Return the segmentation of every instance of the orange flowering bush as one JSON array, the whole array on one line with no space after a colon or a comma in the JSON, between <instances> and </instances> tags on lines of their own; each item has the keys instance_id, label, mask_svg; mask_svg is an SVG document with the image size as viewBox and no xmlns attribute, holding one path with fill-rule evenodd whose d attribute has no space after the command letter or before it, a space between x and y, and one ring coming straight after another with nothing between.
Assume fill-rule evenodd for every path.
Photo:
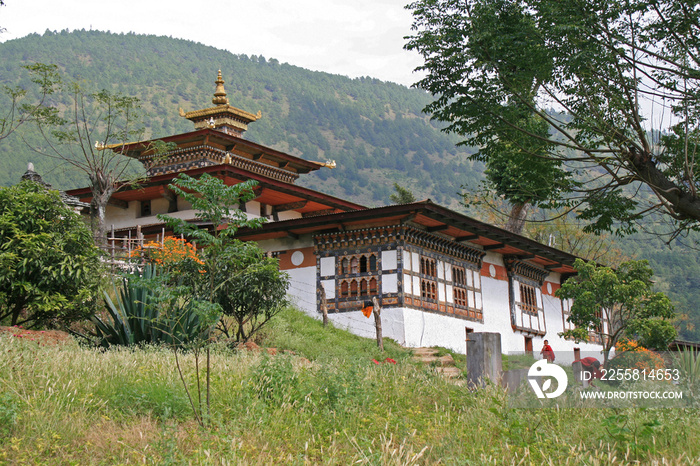
<instances>
[{"instance_id":1,"label":"orange flowering bush","mask_svg":"<svg viewBox=\"0 0 700 466\"><path fill-rule=\"evenodd\" d=\"M151 241L131 252L131 258L141 258L148 262L169 268L180 264L184 261L190 260L200 265L205 264L198 256L196 248L194 245L186 240L175 237L166 237L162 244L157 241Z\"/></svg>"},{"instance_id":2,"label":"orange flowering bush","mask_svg":"<svg viewBox=\"0 0 700 466\"><path fill-rule=\"evenodd\" d=\"M615 344L616 356L608 362L606 369L629 369L649 372L658 369L663 369L665 366L663 358L657 354L644 347L636 341L629 339L621 339Z\"/></svg>"}]
</instances>

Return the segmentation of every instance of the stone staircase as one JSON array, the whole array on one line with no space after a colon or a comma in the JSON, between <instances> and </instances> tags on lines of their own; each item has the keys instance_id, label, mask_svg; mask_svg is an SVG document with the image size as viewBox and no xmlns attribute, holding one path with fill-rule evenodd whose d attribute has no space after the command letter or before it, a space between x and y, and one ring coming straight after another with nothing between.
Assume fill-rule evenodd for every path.
<instances>
[{"instance_id":1,"label":"stone staircase","mask_svg":"<svg viewBox=\"0 0 700 466\"><path fill-rule=\"evenodd\" d=\"M451 355L449 353L443 356L438 356L439 351L434 348L415 348L413 351L413 356L414 360L430 365L435 368L435 371L450 379L459 377L462 373L460 368L456 367L455 362Z\"/></svg>"}]
</instances>

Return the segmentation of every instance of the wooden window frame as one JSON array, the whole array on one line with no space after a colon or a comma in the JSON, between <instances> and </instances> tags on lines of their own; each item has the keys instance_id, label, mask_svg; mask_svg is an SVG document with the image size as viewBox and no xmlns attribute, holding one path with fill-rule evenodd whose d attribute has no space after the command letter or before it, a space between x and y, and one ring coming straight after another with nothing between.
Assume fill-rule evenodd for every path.
<instances>
[{"instance_id":1,"label":"wooden window frame","mask_svg":"<svg viewBox=\"0 0 700 466\"><path fill-rule=\"evenodd\" d=\"M537 316L540 309L538 305L537 298L537 291L535 287L526 283L518 282L519 286L520 294L520 302L517 303L522 312L533 316Z\"/></svg>"}]
</instances>

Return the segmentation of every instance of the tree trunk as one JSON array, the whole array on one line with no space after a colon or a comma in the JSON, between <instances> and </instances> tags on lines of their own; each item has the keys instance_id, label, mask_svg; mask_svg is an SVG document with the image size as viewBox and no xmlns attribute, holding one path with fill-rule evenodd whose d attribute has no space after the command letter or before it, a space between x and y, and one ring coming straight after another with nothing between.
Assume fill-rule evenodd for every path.
<instances>
[{"instance_id":1,"label":"tree trunk","mask_svg":"<svg viewBox=\"0 0 700 466\"><path fill-rule=\"evenodd\" d=\"M531 205L530 203L517 203L512 205L511 211L507 222L504 228L506 230L516 234L521 234L528 214L530 209Z\"/></svg>"},{"instance_id":2,"label":"tree trunk","mask_svg":"<svg viewBox=\"0 0 700 466\"><path fill-rule=\"evenodd\" d=\"M93 192L93 198L91 206L93 234L95 238L95 243L99 246L106 246L107 242L106 209L109 200L115 189L109 189L105 191L98 193Z\"/></svg>"},{"instance_id":3,"label":"tree trunk","mask_svg":"<svg viewBox=\"0 0 700 466\"><path fill-rule=\"evenodd\" d=\"M322 284L321 286L321 302L320 304L323 317L323 326L327 328L328 322L328 316L327 305L325 289L324 288Z\"/></svg>"},{"instance_id":4,"label":"tree trunk","mask_svg":"<svg viewBox=\"0 0 700 466\"><path fill-rule=\"evenodd\" d=\"M375 321L377 344L380 350L384 352L383 342L382 329L380 313L381 311L377 298L374 296L372 300L373 304L373 312Z\"/></svg>"}]
</instances>

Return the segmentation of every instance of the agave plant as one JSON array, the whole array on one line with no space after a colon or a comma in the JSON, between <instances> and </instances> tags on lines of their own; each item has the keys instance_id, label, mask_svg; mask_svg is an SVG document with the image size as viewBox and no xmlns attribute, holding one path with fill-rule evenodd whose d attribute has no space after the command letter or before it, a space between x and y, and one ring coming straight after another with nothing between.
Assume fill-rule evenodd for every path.
<instances>
[{"instance_id":1,"label":"agave plant","mask_svg":"<svg viewBox=\"0 0 700 466\"><path fill-rule=\"evenodd\" d=\"M681 373L682 379L692 386L700 382L700 352L690 349L680 351L678 358L678 367Z\"/></svg>"},{"instance_id":2,"label":"agave plant","mask_svg":"<svg viewBox=\"0 0 700 466\"><path fill-rule=\"evenodd\" d=\"M95 327L95 333L99 340L99 346L121 345L126 346L151 343L162 343L179 346L188 344L208 335L209 326L203 325L203 320L198 312L194 302L189 301L180 306L168 306L168 311L163 311L164 307L155 291L158 274L157 267L147 264L141 274L134 273L124 277L120 286L115 288L116 304L111 298L108 293L104 292L106 309L111 319L104 320L97 316L91 317Z\"/></svg>"}]
</instances>

